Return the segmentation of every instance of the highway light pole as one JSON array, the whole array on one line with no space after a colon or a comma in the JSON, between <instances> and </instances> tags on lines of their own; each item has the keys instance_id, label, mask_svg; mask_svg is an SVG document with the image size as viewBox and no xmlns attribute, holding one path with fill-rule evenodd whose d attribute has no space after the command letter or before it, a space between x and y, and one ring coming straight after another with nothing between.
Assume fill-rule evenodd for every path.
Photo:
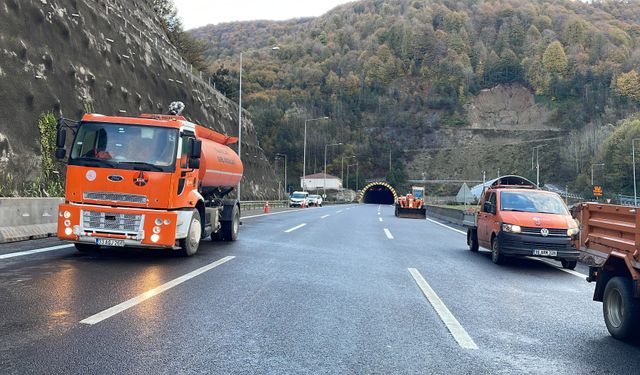
<instances>
[{"instance_id":1,"label":"highway light pole","mask_svg":"<svg viewBox=\"0 0 640 375\"><path fill-rule=\"evenodd\" d=\"M242 82L243 60L243 54L244 53L240 52L240 57L239 80L239 93L238 116L238 155L241 161L242 161L241 147L242 143ZM239 181L237 187L237 198L240 203L241 198L240 193L241 195L241 181Z\"/></svg>"},{"instance_id":2,"label":"highway light pole","mask_svg":"<svg viewBox=\"0 0 640 375\"><path fill-rule=\"evenodd\" d=\"M307 127L307 123L309 122L323 120L328 119L328 117L323 117L310 119L306 119L304 123L304 131L303 152L303 168L302 187L302 191L306 191L306 149Z\"/></svg>"},{"instance_id":3,"label":"highway light pole","mask_svg":"<svg viewBox=\"0 0 640 375\"><path fill-rule=\"evenodd\" d=\"M287 194L288 195L287 176L287 155L282 153L276 153L276 157L283 157L284 159L284 185L285 191Z\"/></svg>"},{"instance_id":4,"label":"highway light pole","mask_svg":"<svg viewBox=\"0 0 640 375\"><path fill-rule=\"evenodd\" d=\"M348 162L348 159L353 158L355 158L355 156L349 156L345 158L344 156L342 156L341 161L341 178L344 188L344 160L346 159Z\"/></svg>"},{"instance_id":5,"label":"highway light pole","mask_svg":"<svg viewBox=\"0 0 640 375\"><path fill-rule=\"evenodd\" d=\"M594 166L602 166L603 168L603 176L604 174L604 169L605 163L596 163L591 165L591 183L593 187L594 185Z\"/></svg>"},{"instance_id":6,"label":"highway light pole","mask_svg":"<svg viewBox=\"0 0 640 375\"><path fill-rule=\"evenodd\" d=\"M536 186L540 187L539 186L539 149L547 145L545 144L537 146L533 146L532 161L533 164L533 153L535 153L536 165Z\"/></svg>"},{"instance_id":7,"label":"highway light pole","mask_svg":"<svg viewBox=\"0 0 640 375\"><path fill-rule=\"evenodd\" d=\"M637 189L636 176L635 155L635 141L640 140L640 138L636 138L632 139L632 150L633 170L633 177L634 197L634 206L637 206Z\"/></svg>"},{"instance_id":8,"label":"highway light pole","mask_svg":"<svg viewBox=\"0 0 640 375\"><path fill-rule=\"evenodd\" d=\"M326 184L327 164L327 148L333 146L337 146L342 145L341 141L340 143L330 144L325 144L324 161L324 167L323 194L323 199L327 198L326 197Z\"/></svg>"}]
</instances>

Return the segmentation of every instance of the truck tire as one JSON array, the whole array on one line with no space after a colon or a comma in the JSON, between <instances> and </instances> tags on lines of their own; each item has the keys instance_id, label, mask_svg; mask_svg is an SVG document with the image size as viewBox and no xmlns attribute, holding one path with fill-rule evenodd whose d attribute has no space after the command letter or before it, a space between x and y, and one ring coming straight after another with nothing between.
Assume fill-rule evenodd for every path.
<instances>
[{"instance_id":1,"label":"truck tire","mask_svg":"<svg viewBox=\"0 0 640 375\"><path fill-rule=\"evenodd\" d=\"M505 257L500 251L500 247L498 238L497 237L492 240L491 256L492 262L498 265L501 265L505 263Z\"/></svg>"},{"instance_id":2,"label":"truck tire","mask_svg":"<svg viewBox=\"0 0 640 375\"><path fill-rule=\"evenodd\" d=\"M220 235L221 239L225 241L233 241L237 240L239 228L240 219L239 210L237 204L233 208L232 217L232 221L225 221L221 222Z\"/></svg>"},{"instance_id":3,"label":"truck tire","mask_svg":"<svg viewBox=\"0 0 640 375\"><path fill-rule=\"evenodd\" d=\"M565 269L574 270L577 265L577 261L561 260L562 267Z\"/></svg>"},{"instance_id":4,"label":"truck tire","mask_svg":"<svg viewBox=\"0 0 640 375\"><path fill-rule=\"evenodd\" d=\"M99 250L100 249L100 245L95 245L83 243L74 243L75 248L80 252L85 253L95 252Z\"/></svg>"},{"instance_id":5,"label":"truck tire","mask_svg":"<svg viewBox=\"0 0 640 375\"><path fill-rule=\"evenodd\" d=\"M479 248L479 245L477 237L477 230L473 229L468 229L467 236L467 243L469 247L469 250L473 252L478 252Z\"/></svg>"},{"instance_id":6,"label":"truck tire","mask_svg":"<svg viewBox=\"0 0 640 375\"><path fill-rule=\"evenodd\" d=\"M193 209L192 218L190 224L187 237L178 241L181 248L181 255L186 256L192 256L197 252L201 238L202 234L202 229L200 215L197 209Z\"/></svg>"},{"instance_id":7,"label":"truck tire","mask_svg":"<svg viewBox=\"0 0 640 375\"><path fill-rule=\"evenodd\" d=\"M632 339L638 336L640 328L640 303L637 299L633 298L633 283L630 278L617 276L610 279L605 288L603 302L603 313L605 322L608 330L612 336L620 340L627 340Z\"/></svg>"}]
</instances>

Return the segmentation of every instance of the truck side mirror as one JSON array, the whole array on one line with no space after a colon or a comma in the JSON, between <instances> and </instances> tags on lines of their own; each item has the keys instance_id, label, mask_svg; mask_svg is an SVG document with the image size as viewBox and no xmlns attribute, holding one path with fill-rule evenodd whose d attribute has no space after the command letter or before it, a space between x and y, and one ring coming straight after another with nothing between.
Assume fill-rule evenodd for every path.
<instances>
[{"instance_id":1,"label":"truck side mirror","mask_svg":"<svg viewBox=\"0 0 640 375\"><path fill-rule=\"evenodd\" d=\"M195 158L191 158L190 160L189 158L188 167L191 169L199 169L200 167L200 159Z\"/></svg>"},{"instance_id":2,"label":"truck side mirror","mask_svg":"<svg viewBox=\"0 0 640 375\"><path fill-rule=\"evenodd\" d=\"M201 158L202 146L202 142L201 140L191 139L190 142L192 142L191 146L191 150L190 159L199 159Z\"/></svg>"},{"instance_id":3,"label":"truck side mirror","mask_svg":"<svg viewBox=\"0 0 640 375\"><path fill-rule=\"evenodd\" d=\"M64 128L58 128L56 138L56 144L57 148L63 148L65 147L66 139L66 129Z\"/></svg>"}]
</instances>

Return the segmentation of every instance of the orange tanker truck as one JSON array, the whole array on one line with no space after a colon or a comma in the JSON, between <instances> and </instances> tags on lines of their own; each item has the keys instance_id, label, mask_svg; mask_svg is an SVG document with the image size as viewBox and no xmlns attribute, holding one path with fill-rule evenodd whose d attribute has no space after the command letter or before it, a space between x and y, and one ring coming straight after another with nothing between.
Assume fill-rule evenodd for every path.
<instances>
[{"instance_id":1,"label":"orange tanker truck","mask_svg":"<svg viewBox=\"0 0 640 375\"><path fill-rule=\"evenodd\" d=\"M173 115L142 114L138 117L121 117L87 114L72 127L59 120L56 157L62 160L66 155L65 144L67 128L73 129L74 137L67 163L65 202L59 206L58 236L61 240L72 241L79 251L92 251L104 246L176 249L186 256L195 254L202 239L211 236L212 240L234 241L237 237L240 223L240 206L238 200L225 198L239 182L243 174L243 166L239 157L228 145L237 142L236 138L223 135L205 127L189 122L179 114L185 105L172 103Z\"/></svg>"},{"instance_id":2,"label":"orange tanker truck","mask_svg":"<svg viewBox=\"0 0 640 375\"><path fill-rule=\"evenodd\" d=\"M594 203L584 203L575 207L574 214L580 223L581 229L578 245L580 252L580 260L590 266L587 281L596 283L593 300L603 302L603 315L606 326L611 335L618 339L625 340L640 337L640 217L637 207L622 206Z\"/></svg>"}]
</instances>

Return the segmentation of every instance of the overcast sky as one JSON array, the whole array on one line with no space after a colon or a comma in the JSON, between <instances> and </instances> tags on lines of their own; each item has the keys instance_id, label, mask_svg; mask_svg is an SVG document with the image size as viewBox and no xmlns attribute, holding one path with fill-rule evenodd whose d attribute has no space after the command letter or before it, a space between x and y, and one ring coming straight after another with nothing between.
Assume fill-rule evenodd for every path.
<instances>
[{"instance_id":1,"label":"overcast sky","mask_svg":"<svg viewBox=\"0 0 640 375\"><path fill-rule=\"evenodd\" d=\"M283 20L303 17L320 16L336 6L354 0L174 0L186 29L212 24L227 22L251 20Z\"/></svg>"}]
</instances>

